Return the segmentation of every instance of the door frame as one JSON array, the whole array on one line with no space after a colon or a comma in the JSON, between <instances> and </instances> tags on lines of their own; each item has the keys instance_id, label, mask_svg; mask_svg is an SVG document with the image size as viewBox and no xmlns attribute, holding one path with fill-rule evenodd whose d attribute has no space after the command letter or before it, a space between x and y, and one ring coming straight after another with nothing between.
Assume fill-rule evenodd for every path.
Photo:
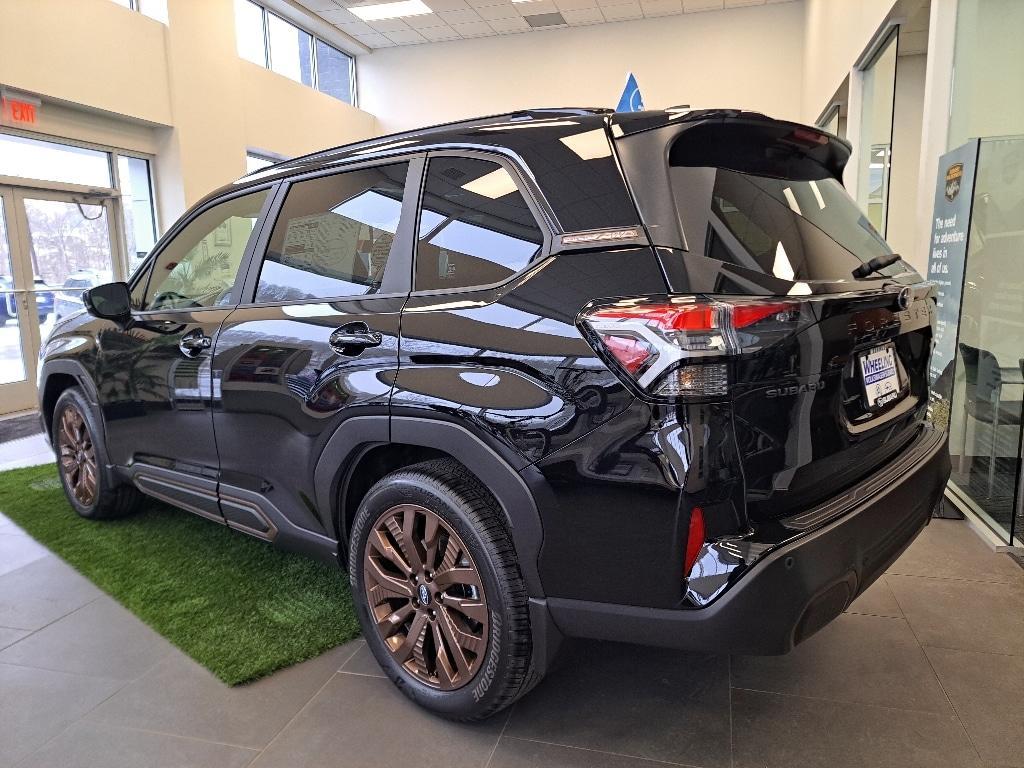
<instances>
[{"instance_id":1,"label":"door frame","mask_svg":"<svg viewBox=\"0 0 1024 768\"><path fill-rule=\"evenodd\" d=\"M3 205L13 282L11 291L14 295L19 317L18 325L25 376L24 380L0 385L1 400L0 415L34 408L37 401L37 369L43 342L35 294L56 291L36 289L31 254L30 230L25 200L42 200L102 206L107 219L107 234L110 251L112 278L116 281L125 279L126 257L123 253L119 193L114 189L0 176L0 199Z\"/></svg>"}]
</instances>

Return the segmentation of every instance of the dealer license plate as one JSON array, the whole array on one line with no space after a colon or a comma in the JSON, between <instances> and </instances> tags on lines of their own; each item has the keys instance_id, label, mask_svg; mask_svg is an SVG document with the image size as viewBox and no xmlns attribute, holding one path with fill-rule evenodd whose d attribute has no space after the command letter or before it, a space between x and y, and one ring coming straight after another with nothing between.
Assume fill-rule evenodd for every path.
<instances>
[{"instance_id":1,"label":"dealer license plate","mask_svg":"<svg viewBox=\"0 0 1024 768\"><path fill-rule=\"evenodd\" d=\"M867 405L871 409L879 408L898 399L901 389L894 348L892 344L887 344L882 346L875 347L860 356L860 364Z\"/></svg>"}]
</instances>

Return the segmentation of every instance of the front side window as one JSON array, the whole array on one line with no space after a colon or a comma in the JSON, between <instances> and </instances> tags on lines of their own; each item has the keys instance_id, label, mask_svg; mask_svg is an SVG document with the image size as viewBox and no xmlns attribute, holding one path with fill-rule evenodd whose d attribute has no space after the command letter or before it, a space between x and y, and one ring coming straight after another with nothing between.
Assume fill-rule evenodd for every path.
<instances>
[{"instance_id":1,"label":"front side window","mask_svg":"<svg viewBox=\"0 0 1024 768\"><path fill-rule=\"evenodd\" d=\"M543 240L542 232L511 174L500 164L493 161L460 157L435 157L429 161L420 214L415 277L416 290L456 289L502 282L526 266L539 250Z\"/></svg>"},{"instance_id":2,"label":"front side window","mask_svg":"<svg viewBox=\"0 0 1024 768\"><path fill-rule=\"evenodd\" d=\"M145 296L143 309L158 310L210 307L230 304L233 300L232 291L250 238L270 190L262 190L220 203L202 212L185 226L156 257Z\"/></svg>"},{"instance_id":3,"label":"front side window","mask_svg":"<svg viewBox=\"0 0 1024 768\"><path fill-rule=\"evenodd\" d=\"M257 302L291 301L365 295L379 292L400 218L405 182L409 164L404 162L357 170L298 182L291 186L271 236L261 271L256 296Z\"/></svg>"}]
</instances>

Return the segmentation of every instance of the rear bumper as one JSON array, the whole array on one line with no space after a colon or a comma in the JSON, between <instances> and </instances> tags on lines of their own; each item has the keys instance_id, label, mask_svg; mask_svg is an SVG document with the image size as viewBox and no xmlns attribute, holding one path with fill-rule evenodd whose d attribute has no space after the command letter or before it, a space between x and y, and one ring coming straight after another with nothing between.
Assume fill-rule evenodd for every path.
<instances>
[{"instance_id":1,"label":"rear bumper","mask_svg":"<svg viewBox=\"0 0 1024 768\"><path fill-rule=\"evenodd\" d=\"M736 583L707 607L691 609L650 608L549 597L547 603L553 622L566 635L692 650L764 655L784 654L840 614L861 593L904 551L930 519L931 512L943 493L950 471L946 434L929 433L921 437L927 442L915 464L866 498L860 499L843 515L776 548L755 563Z\"/></svg>"}]
</instances>

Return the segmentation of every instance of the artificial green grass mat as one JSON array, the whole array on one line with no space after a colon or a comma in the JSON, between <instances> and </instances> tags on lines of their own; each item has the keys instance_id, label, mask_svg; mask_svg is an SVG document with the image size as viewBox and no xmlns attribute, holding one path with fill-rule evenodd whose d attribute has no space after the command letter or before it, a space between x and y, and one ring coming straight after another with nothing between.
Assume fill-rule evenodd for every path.
<instances>
[{"instance_id":1,"label":"artificial green grass mat","mask_svg":"<svg viewBox=\"0 0 1024 768\"><path fill-rule=\"evenodd\" d=\"M297 554L278 551L269 544L155 501L147 501L139 514L118 520L95 522L80 518L66 502L54 464L0 472L0 511L221 680L232 685L255 680L285 666L306 660L357 636L359 629L345 572Z\"/></svg>"}]
</instances>

